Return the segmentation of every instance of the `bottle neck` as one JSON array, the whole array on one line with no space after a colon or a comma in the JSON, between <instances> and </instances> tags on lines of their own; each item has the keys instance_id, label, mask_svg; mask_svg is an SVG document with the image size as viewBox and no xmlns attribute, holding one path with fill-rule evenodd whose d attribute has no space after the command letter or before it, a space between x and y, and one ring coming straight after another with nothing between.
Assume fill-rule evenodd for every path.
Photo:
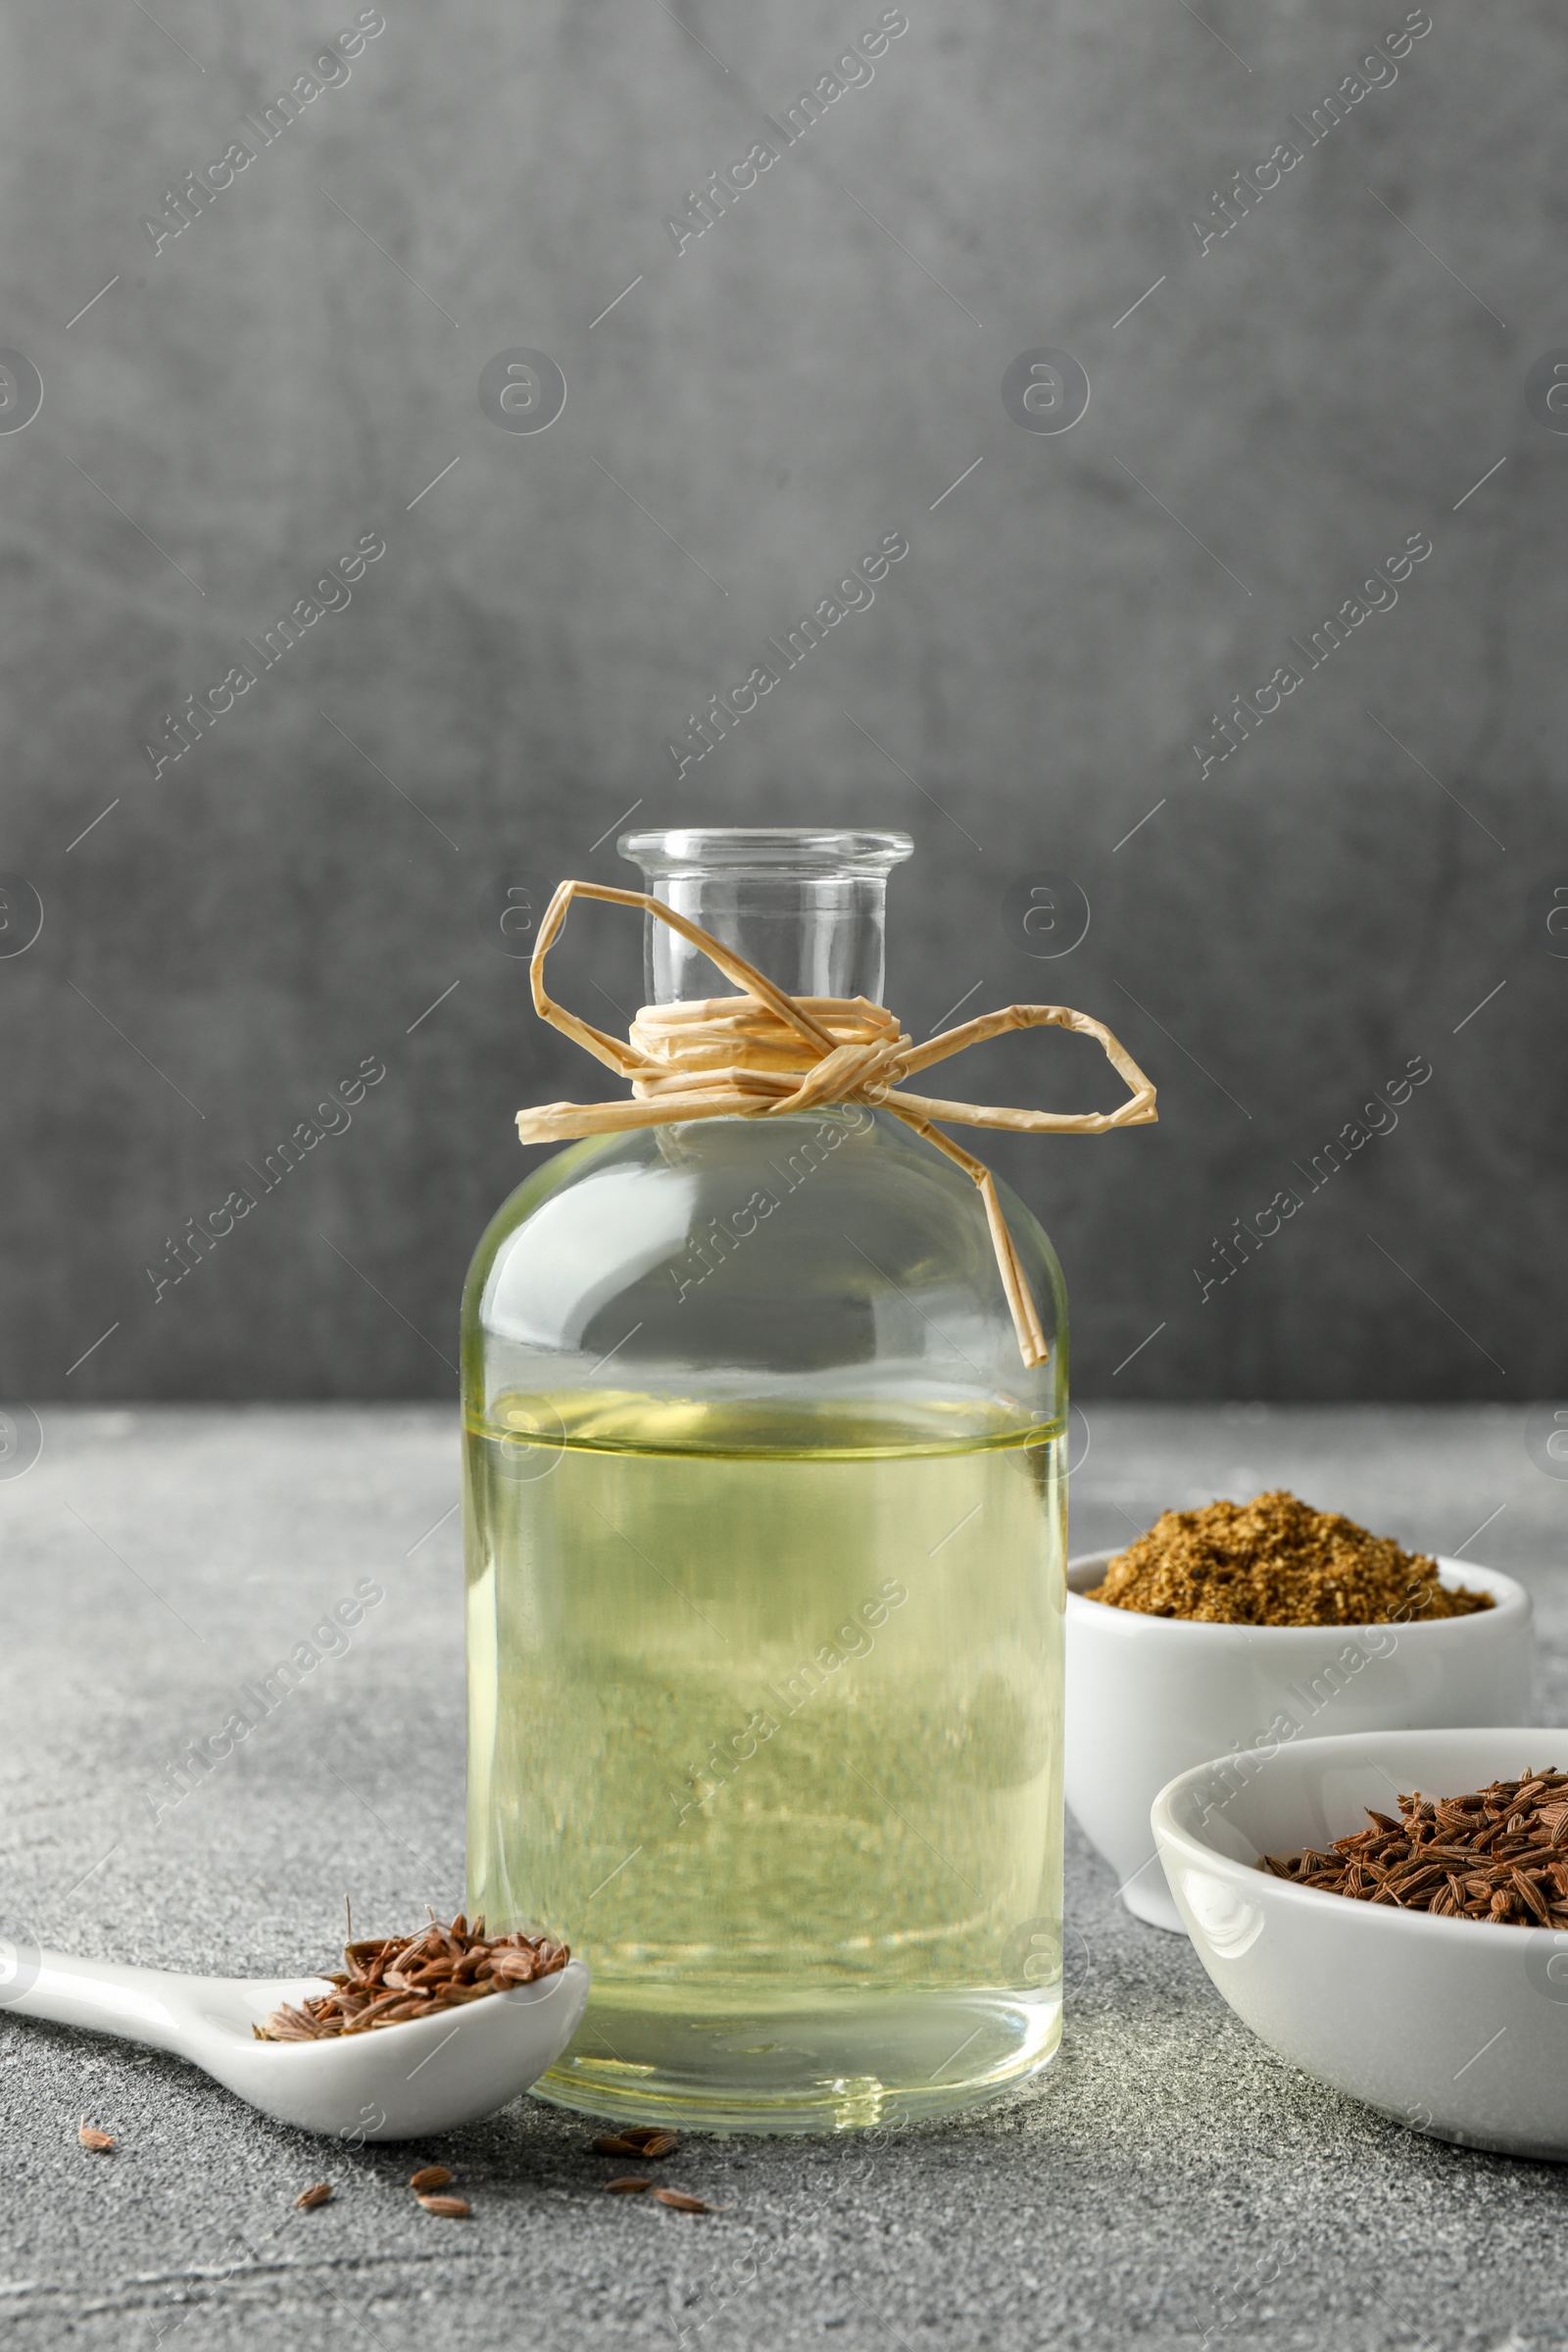
<instances>
[{"instance_id":1,"label":"bottle neck","mask_svg":"<svg viewBox=\"0 0 1568 2352\"><path fill-rule=\"evenodd\" d=\"M788 882L710 872L654 878L653 895L705 929L792 995L881 1000L884 983L885 880L881 876ZM735 985L703 952L650 915L645 940L645 984L649 1004L673 1004L735 994Z\"/></svg>"},{"instance_id":2,"label":"bottle neck","mask_svg":"<svg viewBox=\"0 0 1568 2352\"><path fill-rule=\"evenodd\" d=\"M828 835L714 828L711 832L628 836L619 847L644 868L651 894L739 954L776 984L794 996L883 999L886 879L890 866L908 854L908 837L893 834ZM687 1003L736 994L735 986L708 956L666 925L650 915L645 934L645 985L650 1004Z\"/></svg>"}]
</instances>

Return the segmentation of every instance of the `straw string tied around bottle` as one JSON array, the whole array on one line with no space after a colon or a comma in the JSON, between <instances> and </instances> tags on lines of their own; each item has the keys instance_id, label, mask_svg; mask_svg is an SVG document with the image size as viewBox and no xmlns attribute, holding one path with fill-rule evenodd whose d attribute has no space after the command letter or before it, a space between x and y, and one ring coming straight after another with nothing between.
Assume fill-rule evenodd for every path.
<instances>
[{"instance_id":1,"label":"straw string tied around bottle","mask_svg":"<svg viewBox=\"0 0 1568 2352\"><path fill-rule=\"evenodd\" d=\"M546 911L529 968L537 1014L633 1086L633 1099L598 1103L560 1102L519 1111L515 1120L522 1143L567 1142L593 1135L719 1116L766 1117L798 1114L840 1102L888 1110L965 1171L979 1189L1024 1363L1032 1368L1048 1360L1044 1330L988 1167L935 1129L934 1121L1034 1134L1097 1134L1156 1121L1155 1088L1107 1028L1084 1013L1057 1005L1016 1004L979 1016L916 1047L893 1013L865 999L793 997L700 926L648 894L568 879L559 885ZM554 1002L544 985L544 963L575 898L633 907L662 921L707 956L743 995L642 1008L622 1042ZM901 1082L932 1064L1004 1033L1042 1026L1060 1026L1096 1040L1130 1092L1112 1112L1066 1113L950 1101L904 1092Z\"/></svg>"}]
</instances>

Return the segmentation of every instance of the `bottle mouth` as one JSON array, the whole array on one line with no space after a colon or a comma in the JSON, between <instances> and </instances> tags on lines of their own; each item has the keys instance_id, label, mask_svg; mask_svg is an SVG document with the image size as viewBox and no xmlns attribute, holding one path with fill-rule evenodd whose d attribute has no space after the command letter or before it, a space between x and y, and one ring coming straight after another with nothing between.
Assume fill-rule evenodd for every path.
<instances>
[{"instance_id":1,"label":"bottle mouth","mask_svg":"<svg viewBox=\"0 0 1568 2352\"><path fill-rule=\"evenodd\" d=\"M913 839L903 831L798 828L706 827L702 828L631 831L617 838L619 856L643 868L651 883L674 875L722 873L733 878L805 879L884 876L913 853Z\"/></svg>"}]
</instances>

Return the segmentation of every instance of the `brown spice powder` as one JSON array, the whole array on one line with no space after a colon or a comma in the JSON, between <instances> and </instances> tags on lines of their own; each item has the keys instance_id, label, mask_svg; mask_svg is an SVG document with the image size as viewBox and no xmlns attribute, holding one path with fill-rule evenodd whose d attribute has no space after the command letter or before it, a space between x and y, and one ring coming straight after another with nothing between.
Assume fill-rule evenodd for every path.
<instances>
[{"instance_id":1,"label":"brown spice powder","mask_svg":"<svg viewBox=\"0 0 1568 2352\"><path fill-rule=\"evenodd\" d=\"M1463 1616L1493 1606L1491 1594L1443 1587L1434 1558L1405 1551L1394 1539L1375 1536L1343 1515L1315 1510L1286 1491L1273 1491L1243 1505L1221 1499L1195 1510L1169 1511L1108 1565L1103 1580L1087 1597L1117 1607L1155 1616L1220 1623L1291 1626L1358 1626Z\"/></svg>"}]
</instances>

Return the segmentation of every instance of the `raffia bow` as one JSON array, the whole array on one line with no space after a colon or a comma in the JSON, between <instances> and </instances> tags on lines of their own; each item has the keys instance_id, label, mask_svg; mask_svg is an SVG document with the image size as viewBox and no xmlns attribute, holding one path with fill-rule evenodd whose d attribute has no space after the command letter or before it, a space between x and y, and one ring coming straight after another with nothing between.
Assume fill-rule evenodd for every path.
<instances>
[{"instance_id":1,"label":"raffia bow","mask_svg":"<svg viewBox=\"0 0 1568 2352\"><path fill-rule=\"evenodd\" d=\"M966 1172L979 1190L1025 1366L1037 1367L1049 1357L1046 1338L988 1167L934 1129L933 1120L1028 1133L1099 1134L1156 1120L1155 1089L1106 1027L1078 1011L1056 1005L1017 1004L980 1016L916 1047L892 1013L864 999L794 998L702 928L648 894L567 879L558 887L547 908L529 969L537 1014L632 1085L634 1100L589 1104L560 1102L519 1111L515 1121L522 1143L565 1142L597 1134L721 1116L765 1117L797 1114L834 1103L854 1102L890 1111ZM641 1008L623 1044L554 1002L544 986L544 963L575 897L637 908L661 920L697 948L745 994L741 996ZM909 1094L896 1084L937 1061L1004 1033L1054 1024L1095 1038L1131 1092L1114 1112L1074 1114L953 1102Z\"/></svg>"}]
</instances>

